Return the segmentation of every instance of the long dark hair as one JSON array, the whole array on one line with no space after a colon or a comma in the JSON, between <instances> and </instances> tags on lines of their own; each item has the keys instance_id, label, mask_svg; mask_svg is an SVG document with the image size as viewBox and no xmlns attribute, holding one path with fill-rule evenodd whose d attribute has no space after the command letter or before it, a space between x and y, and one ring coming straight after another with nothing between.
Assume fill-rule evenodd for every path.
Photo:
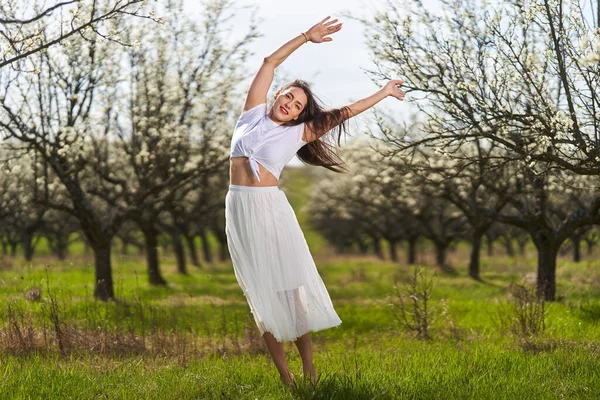
<instances>
[{"instance_id":1,"label":"long dark hair","mask_svg":"<svg viewBox=\"0 0 600 400\"><path fill-rule=\"evenodd\" d=\"M285 125L298 125L302 123L311 122L313 128L318 132L322 132L329 126L333 126L332 131L337 127L338 131L337 146L341 146L340 140L343 132L348 135L348 120L343 118L344 113L349 116L349 110L347 106L337 109L325 109L322 105L322 103L312 91L308 83L299 79L297 79L284 85L281 89L282 92L291 87L296 87L302 89L306 95L307 99L307 104L296 120L290 121ZM299 149L296 154L300 160L307 164L317 166L321 166L338 173L349 171L337 153L335 143L328 143L331 139L327 133L317 139L308 143Z\"/></svg>"}]
</instances>

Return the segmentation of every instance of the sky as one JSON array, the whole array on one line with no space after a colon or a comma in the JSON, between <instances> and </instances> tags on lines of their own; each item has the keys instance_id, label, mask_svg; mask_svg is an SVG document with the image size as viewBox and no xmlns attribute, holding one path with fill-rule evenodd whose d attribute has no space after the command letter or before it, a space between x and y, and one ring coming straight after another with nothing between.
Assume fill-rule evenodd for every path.
<instances>
[{"instance_id":1,"label":"sky","mask_svg":"<svg viewBox=\"0 0 600 400\"><path fill-rule=\"evenodd\" d=\"M353 19L342 17L342 13L364 17L377 4L382 2L370 0L322 0L288 1L262 0L257 1L237 0L236 7L258 5L257 18L260 22L257 29L263 36L255 40L249 47L253 54L248 61L248 67L257 69L248 71L250 77L243 84L248 86L264 57L270 54L286 42L328 16L332 19L338 18L343 24L342 29L331 36L334 41L327 43L307 43L303 45L285 60L277 70L276 75L283 71L283 76L307 80L315 93L324 103L326 107L341 107L372 94L381 88L385 82L380 85L375 84L363 70L373 68L362 25ZM390 96L376 105L398 120L402 120L409 110L408 96L404 103ZM368 120L372 119L372 111L368 110L350 120L351 135L358 138L365 129ZM236 12L233 23L236 27L233 33L239 37L245 32L251 12L242 9ZM190 0L186 5L190 12L189 16L201 18L201 6L199 2ZM295 157L288 165L303 165Z\"/></svg>"}]
</instances>

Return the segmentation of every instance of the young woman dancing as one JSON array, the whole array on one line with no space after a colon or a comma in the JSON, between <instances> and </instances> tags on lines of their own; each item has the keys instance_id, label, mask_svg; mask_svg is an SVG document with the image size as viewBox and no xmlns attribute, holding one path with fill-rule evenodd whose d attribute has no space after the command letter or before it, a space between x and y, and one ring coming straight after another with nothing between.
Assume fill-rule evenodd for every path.
<instances>
[{"instance_id":1,"label":"young woman dancing","mask_svg":"<svg viewBox=\"0 0 600 400\"><path fill-rule=\"evenodd\" d=\"M327 17L306 31L300 34L266 57L250 86L242 113L237 122L232 139L230 157L230 185L225 199L227 240L236 278L245 295L256 323L284 383L295 384L295 379L286 362L283 342L294 341L302 359L304 377L316 384L316 373L313 365L310 332L338 326L341 322L333 307L330 297L318 272L294 212L282 190L278 186L278 179L283 168L296 154L305 163L324 167L337 172L347 170L337 155L333 146L324 141L323 135L335 128L339 128L338 144L343 130L348 130L345 121L371 107L389 95L403 101L404 93L397 87L402 81L392 80L376 93L340 109L324 110L306 82L297 80L287 84L275 93L273 106L267 111L267 94L272 82L275 69L294 51L307 42L324 43L332 41L331 35L342 29L342 24Z\"/></svg>"}]
</instances>

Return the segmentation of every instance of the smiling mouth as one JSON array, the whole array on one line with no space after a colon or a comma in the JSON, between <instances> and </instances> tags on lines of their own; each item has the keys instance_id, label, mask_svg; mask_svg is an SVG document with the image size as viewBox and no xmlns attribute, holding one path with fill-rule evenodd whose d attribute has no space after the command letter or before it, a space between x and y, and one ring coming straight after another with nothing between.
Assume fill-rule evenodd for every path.
<instances>
[{"instance_id":1,"label":"smiling mouth","mask_svg":"<svg viewBox=\"0 0 600 400\"><path fill-rule=\"evenodd\" d=\"M283 114L284 113L286 115L288 115L289 114L287 110L285 108L281 107L280 108Z\"/></svg>"}]
</instances>

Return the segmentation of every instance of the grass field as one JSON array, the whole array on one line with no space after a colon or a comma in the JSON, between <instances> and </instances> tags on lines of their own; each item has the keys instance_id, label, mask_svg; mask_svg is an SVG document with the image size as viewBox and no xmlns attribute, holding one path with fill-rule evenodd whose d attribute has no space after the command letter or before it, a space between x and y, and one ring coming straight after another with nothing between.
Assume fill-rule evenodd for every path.
<instances>
[{"instance_id":1,"label":"grass field","mask_svg":"<svg viewBox=\"0 0 600 400\"><path fill-rule=\"evenodd\" d=\"M304 229L316 262L343 325L313 334L316 369L322 375L317 386L302 385L296 390L284 388L256 329L230 263L218 263L202 269L191 267L189 276L178 275L172 255L162 255L162 269L170 286L158 288L147 285L143 257L114 255L113 266L117 301L105 303L93 300L93 265L80 253L63 263L46 256L37 257L31 265L20 259L10 261L0 272L0 399L512 399L600 399L600 267L594 257L577 264L561 258L557 272L559 301L545 305L544 331L534 334L514 334L509 320L515 315L515 301L508 295L511 282L526 284L535 276L535 257L531 251L528 257L509 258L500 254L482 259L482 283L467 278L468 247L461 244L451 256L457 275L435 275L431 292L429 340L420 340L397 320L395 282L409 283L413 267L365 257L334 256L317 233ZM298 378L302 370L299 357L292 343L286 345L290 367ZM303 200L305 186L295 185L287 195L295 209ZM41 289L41 300L31 302L23 296L36 286ZM425 265L425 275L432 276L435 268ZM425 249L420 259L426 261L432 256ZM298 214L302 225L306 216Z\"/></svg>"}]
</instances>

